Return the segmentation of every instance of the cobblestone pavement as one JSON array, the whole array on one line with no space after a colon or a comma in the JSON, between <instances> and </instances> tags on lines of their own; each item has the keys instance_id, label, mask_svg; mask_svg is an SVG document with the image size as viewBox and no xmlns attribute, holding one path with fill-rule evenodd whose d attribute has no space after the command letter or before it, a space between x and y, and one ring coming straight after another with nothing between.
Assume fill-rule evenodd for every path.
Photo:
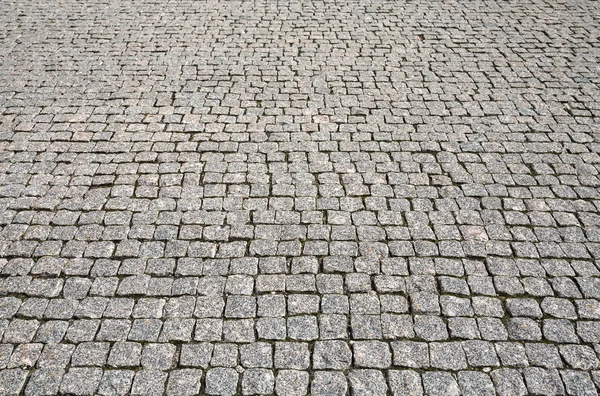
<instances>
[{"instance_id":1,"label":"cobblestone pavement","mask_svg":"<svg viewBox=\"0 0 600 396\"><path fill-rule=\"evenodd\" d=\"M0 8L0 394L149 395L233 394L322 395L597 395L600 376L600 2L580 0L520 1L455 0L441 1L337 0L267 1L113 0L2 0Z\"/></svg>"}]
</instances>

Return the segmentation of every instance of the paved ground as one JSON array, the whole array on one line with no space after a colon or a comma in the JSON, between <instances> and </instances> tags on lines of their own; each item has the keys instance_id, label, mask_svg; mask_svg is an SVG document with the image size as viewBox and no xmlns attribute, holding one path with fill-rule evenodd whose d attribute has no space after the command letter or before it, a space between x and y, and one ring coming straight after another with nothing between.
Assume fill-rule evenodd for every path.
<instances>
[{"instance_id":1,"label":"paved ground","mask_svg":"<svg viewBox=\"0 0 600 396\"><path fill-rule=\"evenodd\" d=\"M509 395L542 394L596 395L600 380L600 117L600 1L470 1L189 1L3 0L0 9L0 394L155 395L211 394L344 395Z\"/></svg>"}]
</instances>

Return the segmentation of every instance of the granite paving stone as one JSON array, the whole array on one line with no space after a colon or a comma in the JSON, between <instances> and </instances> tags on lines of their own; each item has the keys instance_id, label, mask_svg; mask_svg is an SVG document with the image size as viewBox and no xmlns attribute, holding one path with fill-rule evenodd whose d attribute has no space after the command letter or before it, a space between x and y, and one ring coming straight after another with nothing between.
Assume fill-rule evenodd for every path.
<instances>
[{"instance_id":1,"label":"granite paving stone","mask_svg":"<svg viewBox=\"0 0 600 396\"><path fill-rule=\"evenodd\" d=\"M186 0L76 1L4 0L0 7L0 394L49 395L458 395L597 395L600 389L600 2L588 0L467 1L323 0L288 2L269 0Z\"/></svg>"},{"instance_id":2,"label":"granite paving stone","mask_svg":"<svg viewBox=\"0 0 600 396\"><path fill-rule=\"evenodd\" d=\"M309 373L304 371L292 370L279 370L276 380L275 390L276 394L295 396L306 395L309 382Z\"/></svg>"}]
</instances>

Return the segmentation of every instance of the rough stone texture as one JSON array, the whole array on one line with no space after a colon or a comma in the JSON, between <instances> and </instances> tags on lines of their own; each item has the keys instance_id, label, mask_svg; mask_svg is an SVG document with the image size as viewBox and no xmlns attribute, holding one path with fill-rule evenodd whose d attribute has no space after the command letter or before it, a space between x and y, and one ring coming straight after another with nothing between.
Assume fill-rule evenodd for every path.
<instances>
[{"instance_id":1,"label":"rough stone texture","mask_svg":"<svg viewBox=\"0 0 600 396\"><path fill-rule=\"evenodd\" d=\"M353 396L366 395L372 396L381 395L386 395L388 388L386 381L381 371L369 369L364 369L362 370L351 370L348 375L351 393Z\"/></svg>"},{"instance_id":2,"label":"rough stone texture","mask_svg":"<svg viewBox=\"0 0 600 396\"><path fill-rule=\"evenodd\" d=\"M143 369L135 374L131 390L131 395L159 395L163 394L166 380L167 378L167 373L161 371L156 369Z\"/></svg>"},{"instance_id":3,"label":"rough stone texture","mask_svg":"<svg viewBox=\"0 0 600 396\"><path fill-rule=\"evenodd\" d=\"M325 396L329 395L336 396L341 396L346 395L348 387L346 376L342 372L330 371L316 371L314 374L313 380L311 384L311 395L320 396Z\"/></svg>"},{"instance_id":4,"label":"rough stone texture","mask_svg":"<svg viewBox=\"0 0 600 396\"><path fill-rule=\"evenodd\" d=\"M174 370L170 372L168 381L167 390L167 395L194 395L198 394L201 384L202 371L198 369L181 369L179 370Z\"/></svg>"},{"instance_id":5,"label":"rough stone texture","mask_svg":"<svg viewBox=\"0 0 600 396\"><path fill-rule=\"evenodd\" d=\"M306 395L309 382L309 375L307 372L295 370L279 370L276 380L275 390L278 395L284 395L297 396Z\"/></svg>"},{"instance_id":6,"label":"rough stone texture","mask_svg":"<svg viewBox=\"0 0 600 396\"><path fill-rule=\"evenodd\" d=\"M597 395L600 382L600 47L600 2L565 0L407 2L386 0L318 1L65 0L58 2L4 0L0 8L0 394L178 395L183 394L372 395L511 395L544 394Z\"/></svg>"},{"instance_id":7,"label":"rough stone texture","mask_svg":"<svg viewBox=\"0 0 600 396\"><path fill-rule=\"evenodd\" d=\"M19 369L7 369L0 372L0 394L12 395L10 394L19 395L24 385L27 378L27 371Z\"/></svg>"},{"instance_id":8,"label":"rough stone texture","mask_svg":"<svg viewBox=\"0 0 600 396\"><path fill-rule=\"evenodd\" d=\"M419 396L423 395L423 389L420 376L417 372L409 370L390 370L388 374L389 376L389 383L391 392L395 396L406 395Z\"/></svg>"},{"instance_id":9,"label":"rough stone texture","mask_svg":"<svg viewBox=\"0 0 600 396\"><path fill-rule=\"evenodd\" d=\"M313 359L312 366L316 369L328 369L341 370L349 368L352 362L352 352L346 343L342 341L323 341L321 342L316 342L313 353Z\"/></svg>"},{"instance_id":10,"label":"rough stone texture","mask_svg":"<svg viewBox=\"0 0 600 396\"><path fill-rule=\"evenodd\" d=\"M271 394L273 391L275 381L273 373L271 370L263 369L250 369L243 372L242 383L242 391L244 395L265 394Z\"/></svg>"},{"instance_id":11,"label":"rough stone texture","mask_svg":"<svg viewBox=\"0 0 600 396\"><path fill-rule=\"evenodd\" d=\"M101 368L88 368L72 367L65 375L61 384L60 391L65 394L86 395L94 395L101 379L103 373Z\"/></svg>"},{"instance_id":12,"label":"rough stone texture","mask_svg":"<svg viewBox=\"0 0 600 396\"><path fill-rule=\"evenodd\" d=\"M212 395L221 395L223 396L236 394L239 376L235 369L229 368L213 368L208 371L206 375L206 393Z\"/></svg>"},{"instance_id":13,"label":"rough stone texture","mask_svg":"<svg viewBox=\"0 0 600 396\"><path fill-rule=\"evenodd\" d=\"M112 395L127 395L129 393L135 373L130 370L106 370L104 374L98 389L98 394L107 396Z\"/></svg>"}]
</instances>

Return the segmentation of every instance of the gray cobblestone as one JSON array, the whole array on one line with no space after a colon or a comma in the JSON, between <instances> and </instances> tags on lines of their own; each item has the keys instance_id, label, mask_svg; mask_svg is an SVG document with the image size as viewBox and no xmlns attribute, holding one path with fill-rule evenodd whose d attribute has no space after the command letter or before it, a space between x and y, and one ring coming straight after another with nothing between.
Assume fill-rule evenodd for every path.
<instances>
[{"instance_id":1,"label":"gray cobblestone","mask_svg":"<svg viewBox=\"0 0 600 396\"><path fill-rule=\"evenodd\" d=\"M472 371L461 371L458 375L458 381L463 395L495 395L494 387L492 382L488 375L484 373Z\"/></svg>"},{"instance_id":2,"label":"gray cobblestone","mask_svg":"<svg viewBox=\"0 0 600 396\"><path fill-rule=\"evenodd\" d=\"M145 369L154 370L166 370L172 367L173 363L173 359L176 351L175 345L164 343L155 343L151 344L146 344L143 349L141 355L141 364Z\"/></svg>"},{"instance_id":3,"label":"gray cobblestone","mask_svg":"<svg viewBox=\"0 0 600 396\"><path fill-rule=\"evenodd\" d=\"M164 1L101 2L67 0L51 4L8 0L0 4L1 65L0 70L0 343L0 394L310 394L315 395L376 394L455 395L596 394L600 378L600 268L600 163L597 128L599 118L598 5L594 2L527 0L519 3L454 0L432 3L399 3L387 0L276 2L271 0L222 2Z\"/></svg>"},{"instance_id":4,"label":"gray cobblestone","mask_svg":"<svg viewBox=\"0 0 600 396\"><path fill-rule=\"evenodd\" d=\"M163 394L165 384L167 377L167 373L154 369L144 369L137 372L135 375L131 389L131 395L156 395Z\"/></svg>"},{"instance_id":5,"label":"gray cobblestone","mask_svg":"<svg viewBox=\"0 0 600 396\"><path fill-rule=\"evenodd\" d=\"M94 395L101 379L103 373L101 368L81 368L73 367L65 374L60 387L61 393L80 395Z\"/></svg>"},{"instance_id":6,"label":"gray cobblestone","mask_svg":"<svg viewBox=\"0 0 600 396\"><path fill-rule=\"evenodd\" d=\"M211 366L216 366L235 367L238 363L238 346L234 344L217 344L213 350L211 362Z\"/></svg>"},{"instance_id":7,"label":"gray cobblestone","mask_svg":"<svg viewBox=\"0 0 600 396\"><path fill-rule=\"evenodd\" d=\"M275 381L273 373L271 370L263 369L249 369L244 372L242 378L242 394L269 394L273 392Z\"/></svg>"},{"instance_id":8,"label":"gray cobblestone","mask_svg":"<svg viewBox=\"0 0 600 396\"><path fill-rule=\"evenodd\" d=\"M357 367L378 368L383 369L387 368L391 365L392 359L391 360L392 355L389 348L388 344L380 341L358 341L353 344L353 349L354 365Z\"/></svg>"},{"instance_id":9,"label":"gray cobblestone","mask_svg":"<svg viewBox=\"0 0 600 396\"><path fill-rule=\"evenodd\" d=\"M64 374L64 369L48 368L41 368L35 370L30 377L25 388L25 395L42 395L57 394Z\"/></svg>"},{"instance_id":10,"label":"gray cobblestone","mask_svg":"<svg viewBox=\"0 0 600 396\"><path fill-rule=\"evenodd\" d=\"M133 371L125 370L108 370L105 371L98 388L98 393L105 396L114 395L124 395L129 393L133 381L134 373Z\"/></svg>"},{"instance_id":11,"label":"gray cobblestone","mask_svg":"<svg viewBox=\"0 0 600 396\"><path fill-rule=\"evenodd\" d=\"M558 371L554 369L544 369L536 367L530 367L525 369L524 370L524 376L527 386L528 392L535 394L564 394L564 387L560 378Z\"/></svg>"},{"instance_id":12,"label":"gray cobblestone","mask_svg":"<svg viewBox=\"0 0 600 396\"><path fill-rule=\"evenodd\" d=\"M420 376L417 372L409 370L390 370L388 374L389 376L389 381L390 389L393 395L415 395L413 396L423 395L423 389Z\"/></svg>"},{"instance_id":13,"label":"gray cobblestone","mask_svg":"<svg viewBox=\"0 0 600 396\"><path fill-rule=\"evenodd\" d=\"M194 395L198 393L200 389L201 383L202 371L197 369L182 369L178 370L174 370L170 372L166 390L167 394L172 395Z\"/></svg>"},{"instance_id":14,"label":"gray cobblestone","mask_svg":"<svg viewBox=\"0 0 600 396\"><path fill-rule=\"evenodd\" d=\"M460 395L460 388L455 378L449 372L437 371L430 372L423 373L423 383L425 391L425 394L432 395Z\"/></svg>"},{"instance_id":15,"label":"gray cobblestone","mask_svg":"<svg viewBox=\"0 0 600 396\"><path fill-rule=\"evenodd\" d=\"M566 370L561 372L561 376L565 386L567 394L578 395L592 395L597 394L595 387L588 373L579 371Z\"/></svg>"},{"instance_id":16,"label":"gray cobblestone","mask_svg":"<svg viewBox=\"0 0 600 396\"><path fill-rule=\"evenodd\" d=\"M492 371L491 377L496 387L497 393L501 395L527 395L527 389L520 373L514 369L503 368L498 370Z\"/></svg>"},{"instance_id":17,"label":"gray cobblestone","mask_svg":"<svg viewBox=\"0 0 600 396\"><path fill-rule=\"evenodd\" d=\"M351 370L348 375L351 393L353 395L383 395L387 394L388 387L385 379L381 371L369 369L363 370Z\"/></svg>"},{"instance_id":18,"label":"gray cobblestone","mask_svg":"<svg viewBox=\"0 0 600 396\"><path fill-rule=\"evenodd\" d=\"M342 370L350 368L352 357L352 352L346 342L342 341L319 341L315 343L313 354L313 368L318 369L327 369Z\"/></svg>"},{"instance_id":19,"label":"gray cobblestone","mask_svg":"<svg viewBox=\"0 0 600 396\"><path fill-rule=\"evenodd\" d=\"M315 371L311 386L311 394L317 396L334 395L341 396L346 394L348 387L346 376L342 372L330 371Z\"/></svg>"},{"instance_id":20,"label":"gray cobblestone","mask_svg":"<svg viewBox=\"0 0 600 396\"><path fill-rule=\"evenodd\" d=\"M0 389L3 394L19 394L23 388L27 378L27 371L20 369L9 369L0 371Z\"/></svg>"},{"instance_id":21,"label":"gray cobblestone","mask_svg":"<svg viewBox=\"0 0 600 396\"><path fill-rule=\"evenodd\" d=\"M294 370L280 370L277 375L275 388L276 394L282 394L294 396L295 395L306 395L309 381L309 374L306 372Z\"/></svg>"},{"instance_id":22,"label":"gray cobblestone","mask_svg":"<svg viewBox=\"0 0 600 396\"><path fill-rule=\"evenodd\" d=\"M233 368L213 368L208 371L206 375L206 393L212 395L234 395L236 392L239 375Z\"/></svg>"}]
</instances>

